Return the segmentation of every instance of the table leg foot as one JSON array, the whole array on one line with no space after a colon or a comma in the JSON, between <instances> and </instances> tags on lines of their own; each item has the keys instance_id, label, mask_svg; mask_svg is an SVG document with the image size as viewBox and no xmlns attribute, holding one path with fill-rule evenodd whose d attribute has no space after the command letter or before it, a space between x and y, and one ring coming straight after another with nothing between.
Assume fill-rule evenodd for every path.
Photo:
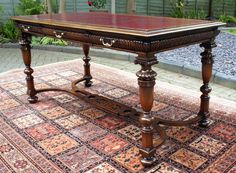
<instances>
[{"instance_id":1,"label":"table leg foot","mask_svg":"<svg viewBox=\"0 0 236 173\"><path fill-rule=\"evenodd\" d=\"M85 57L84 55L83 61L85 62L84 65L84 77L82 77L86 80L85 81L84 83L85 87L90 87L92 84L92 80L91 82L92 77L90 71L90 65L89 61L92 59L89 57L89 53L90 47L88 44L83 44L83 50Z\"/></svg>"},{"instance_id":2,"label":"table leg foot","mask_svg":"<svg viewBox=\"0 0 236 173\"><path fill-rule=\"evenodd\" d=\"M201 60L202 64L202 74L203 84L200 89L200 90L202 93L201 97L200 112L199 110L198 116L200 116L199 126L202 127L208 127L209 123L209 120L207 119L210 115L209 110L209 104L210 98L209 93L211 92L211 88L209 85L209 84L212 74L213 63L214 63L212 52L212 48L216 47L214 40L210 40L212 41L202 43L200 46L204 48L204 50L201 54L202 58Z\"/></svg>"},{"instance_id":3,"label":"table leg foot","mask_svg":"<svg viewBox=\"0 0 236 173\"><path fill-rule=\"evenodd\" d=\"M209 126L210 122L207 118L203 118L198 122L198 126L201 127L205 128Z\"/></svg>"},{"instance_id":4,"label":"table leg foot","mask_svg":"<svg viewBox=\"0 0 236 173\"><path fill-rule=\"evenodd\" d=\"M157 160L154 156L155 152L156 152L156 148L152 148L152 149L147 148L145 149L140 149L140 152L143 157L142 156L141 162L143 165L148 167L149 166L153 165L156 161Z\"/></svg>"},{"instance_id":5,"label":"table leg foot","mask_svg":"<svg viewBox=\"0 0 236 173\"><path fill-rule=\"evenodd\" d=\"M200 120L198 124L200 126L198 127L202 127L205 128L209 126L210 122L208 119L204 119Z\"/></svg>"},{"instance_id":6,"label":"table leg foot","mask_svg":"<svg viewBox=\"0 0 236 173\"><path fill-rule=\"evenodd\" d=\"M89 87L92 86L93 81L92 83L91 79L91 77L90 79L85 79L85 82L84 83L85 87Z\"/></svg>"},{"instance_id":7,"label":"table leg foot","mask_svg":"<svg viewBox=\"0 0 236 173\"><path fill-rule=\"evenodd\" d=\"M151 66L155 64L157 64L157 62L156 58L154 54L139 54L139 55L136 59L135 63L141 65L141 69L137 73L139 89L139 94L141 106L143 110L143 113L140 118L140 123L142 126L141 130L142 134L142 146L140 150L140 154L142 155L141 161L145 166L152 165L155 161L156 160L154 156L156 149L153 144L153 139L154 127L153 129L154 118L151 114L151 110L153 106L154 96L154 88L155 82L156 72L152 70Z\"/></svg>"},{"instance_id":8,"label":"table leg foot","mask_svg":"<svg viewBox=\"0 0 236 173\"><path fill-rule=\"evenodd\" d=\"M19 43L21 48L22 55L25 66L25 68L24 72L26 75L27 93L29 96L28 100L30 104L31 103L36 103L38 101L38 97L35 95L37 94L34 83L34 78L32 74L34 71L31 67L31 36L27 34L23 33L22 32L22 37Z\"/></svg>"},{"instance_id":9,"label":"table leg foot","mask_svg":"<svg viewBox=\"0 0 236 173\"><path fill-rule=\"evenodd\" d=\"M154 126L153 128L154 119L150 113L151 112L144 112L144 114L142 114L140 118L140 122L142 126L141 133L142 131L142 146L140 149L140 154L142 155L141 164L142 162L145 166L147 165L151 165L154 161L155 163L155 159L154 155L156 151L156 147L154 147L153 142Z\"/></svg>"},{"instance_id":10,"label":"table leg foot","mask_svg":"<svg viewBox=\"0 0 236 173\"><path fill-rule=\"evenodd\" d=\"M32 104L37 103L38 99L38 98L39 97L35 96L30 97L32 96L28 97L28 99L27 99L31 105Z\"/></svg>"},{"instance_id":11,"label":"table leg foot","mask_svg":"<svg viewBox=\"0 0 236 173\"><path fill-rule=\"evenodd\" d=\"M141 161L142 164L147 167L152 165L156 162L156 158L154 157L149 157L147 158L142 158Z\"/></svg>"}]
</instances>

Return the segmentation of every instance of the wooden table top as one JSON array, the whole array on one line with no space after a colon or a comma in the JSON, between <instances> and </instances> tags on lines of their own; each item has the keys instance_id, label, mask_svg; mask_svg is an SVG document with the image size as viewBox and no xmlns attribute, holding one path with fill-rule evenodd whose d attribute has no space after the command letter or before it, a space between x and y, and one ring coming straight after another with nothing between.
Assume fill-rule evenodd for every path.
<instances>
[{"instance_id":1,"label":"wooden table top","mask_svg":"<svg viewBox=\"0 0 236 173\"><path fill-rule=\"evenodd\" d=\"M88 12L80 12L78 13L52 14L48 14L25 16L16 16L11 18L17 22L25 22L33 24L50 25L71 28L83 29L90 30L110 32L120 33L134 35L151 36L183 31L213 27L223 26L224 24L220 22L213 22L204 20L184 19L166 17L142 16L135 15L117 14L104 13Z\"/></svg>"}]
</instances>

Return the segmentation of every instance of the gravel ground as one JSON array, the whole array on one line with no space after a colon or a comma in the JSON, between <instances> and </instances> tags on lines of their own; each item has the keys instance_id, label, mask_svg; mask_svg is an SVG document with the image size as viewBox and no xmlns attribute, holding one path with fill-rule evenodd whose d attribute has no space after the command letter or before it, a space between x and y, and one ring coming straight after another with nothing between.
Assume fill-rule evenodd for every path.
<instances>
[{"instance_id":1,"label":"gravel ground","mask_svg":"<svg viewBox=\"0 0 236 173\"><path fill-rule=\"evenodd\" d=\"M230 34L223 32L222 32L217 36L216 41L217 47L213 49L213 54L215 55L214 60L214 66L213 68L215 71L223 73L227 75L236 76L236 35ZM166 60L174 62L177 62L178 64L182 64L185 66L192 66L196 68L201 68L200 53L204 50L197 45L193 45L187 47L174 50L161 53L157 55L159 60Z\"/></svg>"}]
</instances>

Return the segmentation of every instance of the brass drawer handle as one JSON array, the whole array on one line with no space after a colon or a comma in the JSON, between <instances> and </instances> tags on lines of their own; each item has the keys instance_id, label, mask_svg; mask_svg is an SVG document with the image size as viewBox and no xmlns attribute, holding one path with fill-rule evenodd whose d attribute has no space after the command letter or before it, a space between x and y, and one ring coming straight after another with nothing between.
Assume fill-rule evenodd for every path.
<instances>
[{"instance_id":1,"label":"brass drawer handle","mask_svg":"<svg viewBox=\"0 0 236 173\"><path fill-rule=\"evenodd\" d=\"M26 32L28 32L31 27L30 26L26 26L22 25L22 29Z\"/></svg>"},{"instance_id":2,"label":"brass drawer handle","mask_svg":"<svg viewBox=\"0 0 236 173\"><path fill-rule=\"evenodd\" d=\"M100 39L100 40L104 46L108 47L112 47L112 45L117 41L115 39L101 38Z\"/></svg>"},{"instance_id":3,"label":"brass drawer handle","mask_svg":"<svg viewBox=\"0 0 236 173\"><path fill-rule=\"evenodd\" d=\"M61 39L63 37L64 33L63 32L59 33L58 33L55 31L53 31L53 32L57 38Z\"/></svg>"}]
</instances>

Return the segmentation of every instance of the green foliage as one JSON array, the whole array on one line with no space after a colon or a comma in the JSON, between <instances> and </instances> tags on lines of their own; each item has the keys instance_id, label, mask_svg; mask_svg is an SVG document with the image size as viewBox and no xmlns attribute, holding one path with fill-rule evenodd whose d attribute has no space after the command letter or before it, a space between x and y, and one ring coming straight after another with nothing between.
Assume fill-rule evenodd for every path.
<instances>
[{"instance_id":1,"label":"green foliage","mask_svg":"<svg viewBox=\"0 0 236 173\"><path fill-rule=\"evenodd\" d=\"M207 15L204 11L205 10L198 10L195 12L196 11L192 11L188 13L184 14L184 18L195 19L206 19Z\"/></svg>"},{"instance_id":2,"label":"green foliage","mask_svg":"<svg viewBox=\"0 0 236 173\"><path fill-rule=\"evenodd\" d=\"M45 10L45 8L42 2L40 1L42 0L20 0L20 1L17 7L16 6L16 10L19 16L20 15L31 15L40 14L44 12Z\"/></svg>"},{"instance_id":3,"label":"green foliage","mask_svg":"<svg viewBox=\"0 0 236 173\"><path fill-rule=\"evenodd\" d=\"M20 15L30 15L39 14L44 12L44 7L41 1L42 0L20 0L18 5L16 8L17 14ZM0 28L3 28L2 29L2 35L1 33L1 29L0 30L0 34L1 34L0 38L0 42L2 43L9 42L15 42L18 40L19 36L19 31L12 20L9 19L1 27L1 20L0 23ZM1 7L0 10L0 15L1 13L2 9Z\"/></svg>"},{"instance_id":4,"label":"green foliage","mask_svg":"<svg viewBox=\"0 0 236 173\"><path fill-rule=\"evenodd\" d=\"M5 38L3 34L0 34L0 44L7 43L11 41L10 39L6 38Z\"/></svg>"},{"instance_id":5,"label":"green foliage","mask_svg":"<svg viewBox=\"0 0 236 173\"><path fill-rule=\"evenodd\" d=\"M2 6L0 6L0 36L2 34L3 26L2 15L4 11Z\"/></svg>"},{"instance_id":6,"label":"green foliage","mask_svg":"<svg viewBox=\"0 0 236 173\"><path fill-rule=\"evenodd\" d=\"M32 45L54 45L63 46L67 46L68 44L66 41L58 39L47 37L32 37Z\"/></svg>"},{"instance_id":7,"label":"green foliage","mask_svg":"<svg viewBox=\"0 0 236 173\"><path fill-rule=\"evenodd\" d=\"M19 31L16 27L13 21L9 19L3 26L3 34L4 38L11 40L13 42L17 41L19 37Z\"/></svg>"},{"instance_id":8,"label":"green foliage","mask_svg":"<svg viewBox=\"0 0 236 173\"><path fill-rule=\"evenodd\" d=\"M2 6L0 6L0 22L2 19L2 15L4 11Z\"/></svg>"},{"instance_id":9,"label":"green foliage","mask_svg":"<svg viewBox=\"0 0 236 173\"><path fill-rule=\"evenodd\" d=\"M92 6L93 7L98 9L103 8L105 8L106 0L88 0L88 5Z\"/></svg>"},{"instance_id":10,"label":"green foliage","mask_svg":"<svg viewBox=\"0 0 236 173\"><path fill-rule=\"evenodd\" d=\"M0 21L0 43L15 42L18 40L19 36L19 32L18 28L17 28L12 20L8 19L5 23L1 23Z\"/></svg>"},{"instance_id":11,"label":"green foliage","mask_svg":"<svg viewBox=\"0 0 236 173\"><path fill-rule=\"evenodd\" d=\"M174 0L170 0L171 3L173 8L173 11L171 15L173 17L180 18L184 18L185 14L185 8L187 4L188 3L184 1L186 0L177 0L179 1L175 3L175 2L172 1Z\"/></svg>"},{"instance_id":12,"label":"green foliage","mask_svg":"<svg viewBox=\"0 0 236 173\"><path fill-rule=\"evenodd\" d=\"M52 6L52 10L54 13L58 13L58 9L57 0L51 0Z\"/></svg>"},{"instance_id":13,"label":"green foliage","mask_svg":"<svg viewBox=\"0 0 236 173\"><path fill-rule=\"evenodd\" d=\"M52 11L51 12L54 13L58 13L59 10L57 2L59 1L57 0L50 0L51 7L52 9L51 8ZM45 8L45 12L48 13L50 12L48 11L49 10L47 6L49 4L45 3L46 6L43 8Z\"/></svg>"},{"instance_id":14,"label":"green foliage","mask_svg":"<svg viewBox=\"0 0 236 173\"><path fill-rule=\"evenodd\" d=\"M41 37L32 36L32 41L31 39L32 45L40 45L40 40L43 38Z\"/></svg>"},{"instance_id":15,"label":"green foliage","mask_svg":"<svg viewBox=\"0 0 236 173\"><path fill-rule=\"evenodd\" d=\"M220 21L226 23L236 23L236 17L230 16L231 15L227 15L223 14L225 15L220 15L219 18Z\"/></svg>"},{"instance_id":16,"label":"green foliage","mask_svg":"<svg viewBox=\"0 0 236 173\"><path fill-rule=\"evenodd\" d=\"M236 35L236 29L230 29L229 32Z\"/></svg>"},{"instance_id":17,"label":"green foliage","mask_svg":"<svg viewBox=\"0 0 236 173\"><path fill-rule=\"evenodd\" d=\"M178 0L178 2L174 2L173 0L170 0L170 2L172 5L173 10L171 14L172 17L181 18L198 19L205 19L207 15L203 10L199 10L195 11L186 12L185 8L187 7L188 3L188 1L186 0Z\"/></svg>"}]
</instances>

